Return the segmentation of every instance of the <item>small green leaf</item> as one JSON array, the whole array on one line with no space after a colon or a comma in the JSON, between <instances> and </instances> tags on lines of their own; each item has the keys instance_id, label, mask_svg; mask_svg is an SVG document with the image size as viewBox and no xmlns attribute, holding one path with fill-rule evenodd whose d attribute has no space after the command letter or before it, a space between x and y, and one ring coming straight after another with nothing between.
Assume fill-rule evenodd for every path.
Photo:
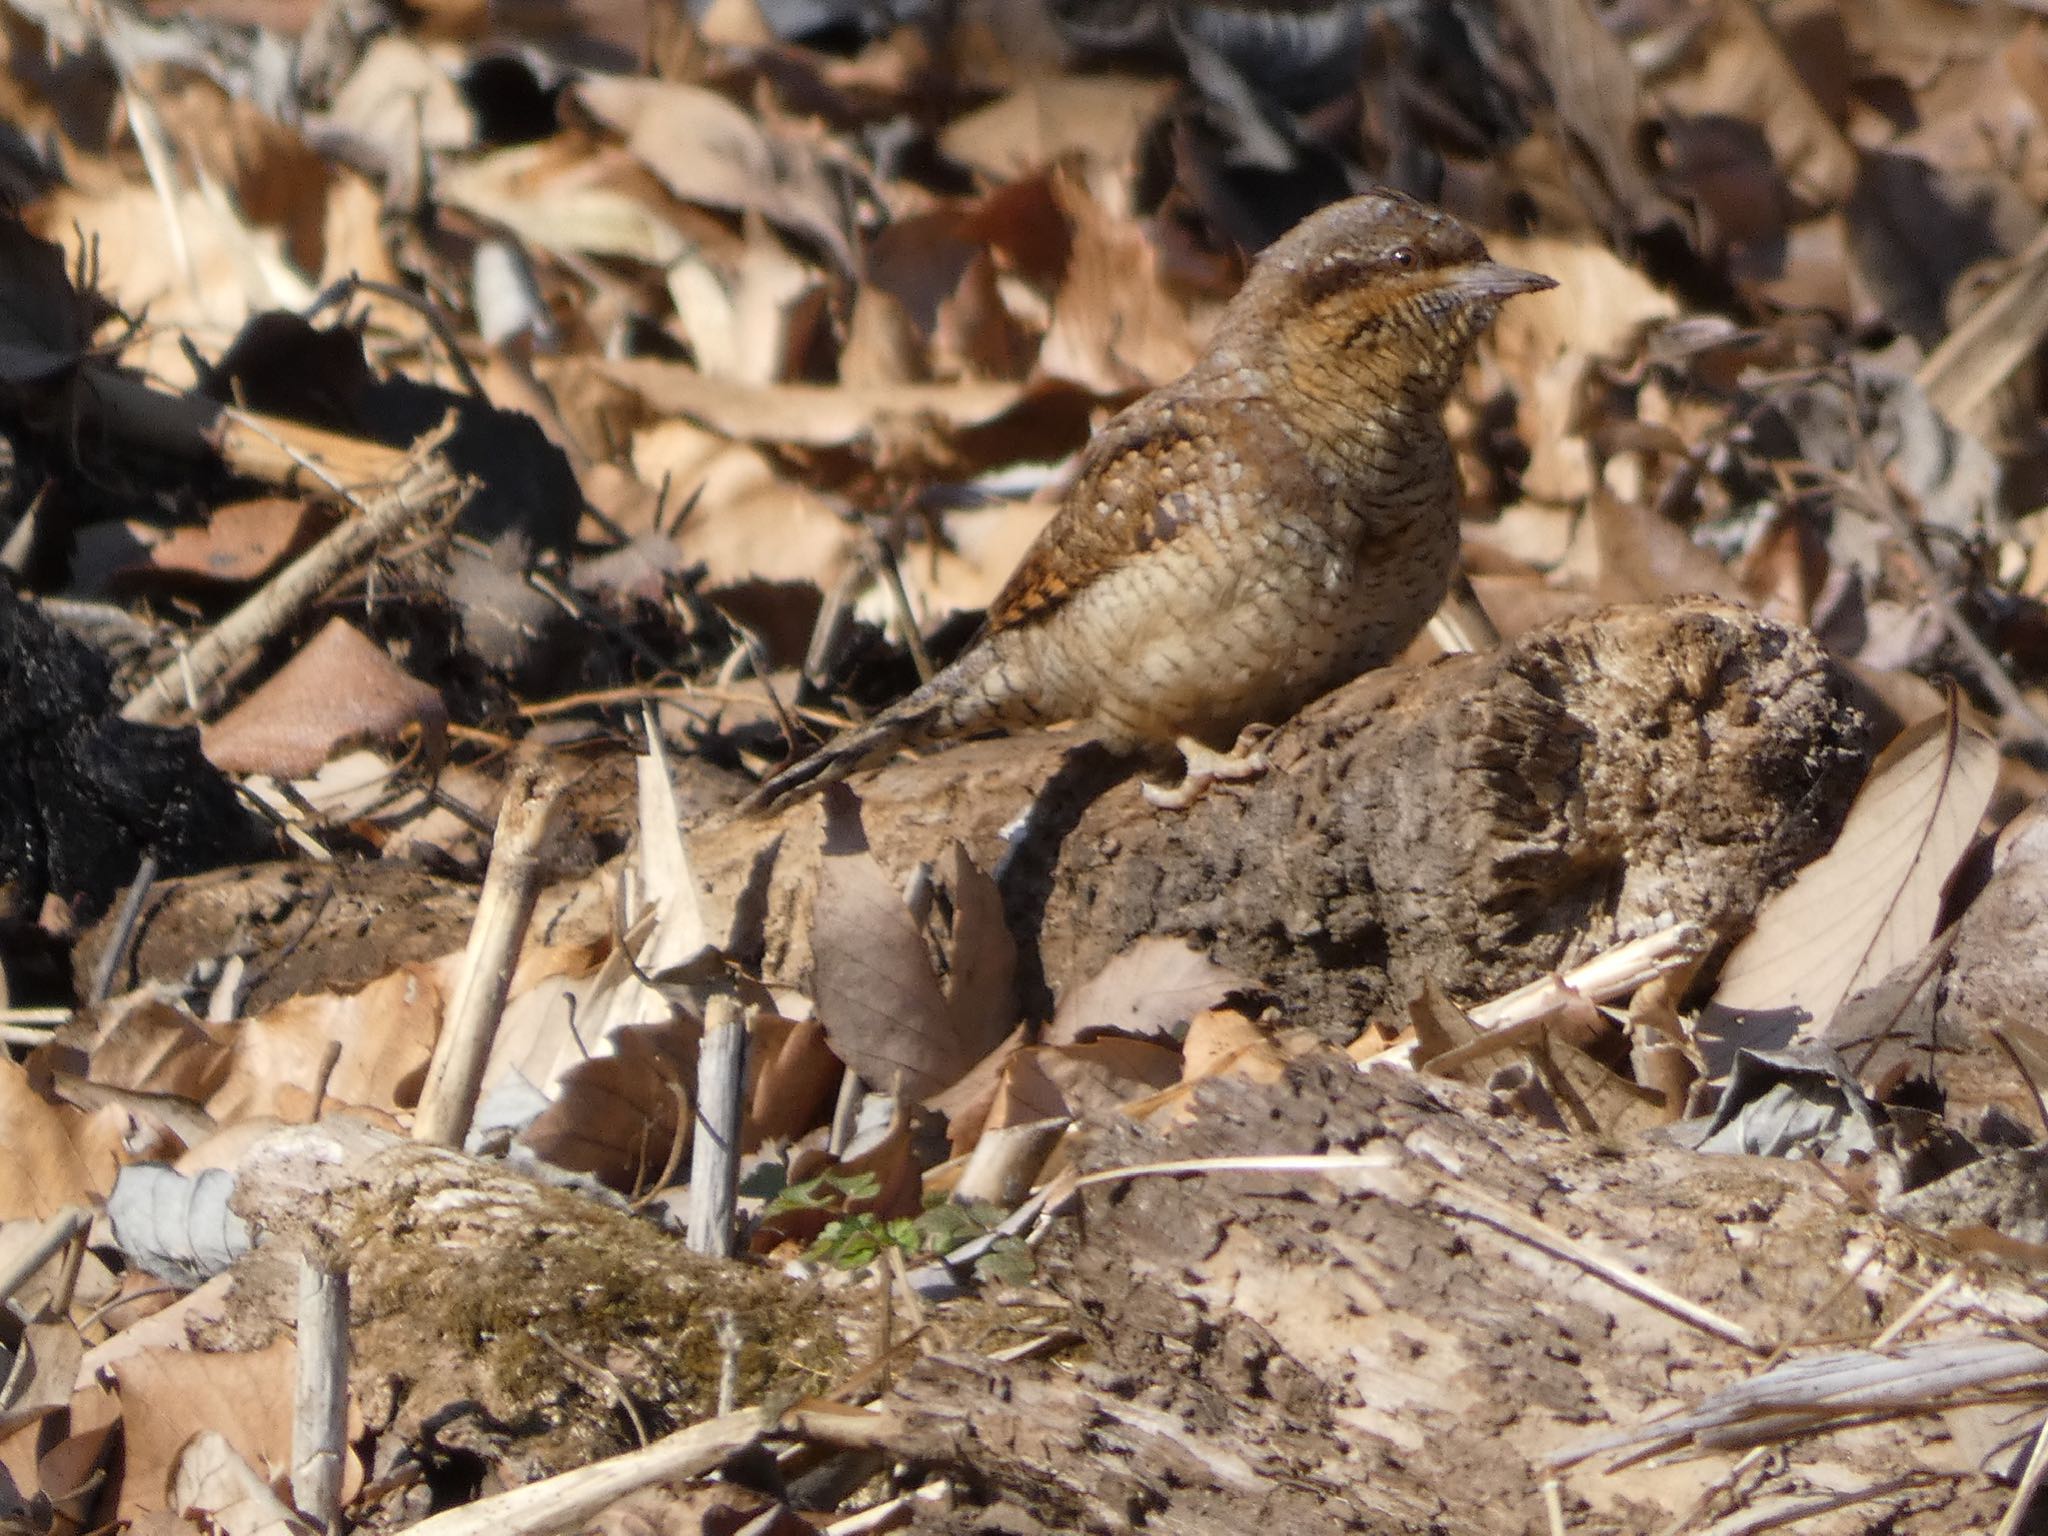
<instances>
[{"instance_id":1,"label":"small green leaf","mask_svg":"<svg viewBox=\"0 0 2048 1536\"><path fill-rule=\"evenodd\" d=\"M849 1200L873 1199L879 1195L881 1188L879 1175L870 1170L851 1174L832 1172L823 1176L826 1181L839 1191Z\"/></svg>"},{"instance_id":2,"label":"small green leaf","mask_svg":"<svg viewBox=\"0 0 2048 1536\"><path fill-rule=\"evenodd\" d=\"M996 1239L988 1251L975 1262L975 1273L984 1281L1017 1285L1029 1283L1035 1277L1035 1262L1031 1249L1022 1239L1013 1235L1007 1235Z\"/></svg>"}]
</instances>

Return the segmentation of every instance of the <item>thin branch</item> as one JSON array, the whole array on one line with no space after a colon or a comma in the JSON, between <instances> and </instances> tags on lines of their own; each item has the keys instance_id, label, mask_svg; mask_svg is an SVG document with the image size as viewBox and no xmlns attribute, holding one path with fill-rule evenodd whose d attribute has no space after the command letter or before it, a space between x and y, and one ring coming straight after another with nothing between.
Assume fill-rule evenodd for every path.
<instances>
[{"instance_id":1,"label":"thin branch","mask_svg":"<svg viewBox=\"0 0 2048 1536\"><path fill-rule=\"evenodd\" d=\"M392 534L437 504L467 498L464 485L435 450L453 428L452 418L419 442L411 468L393 485L364 505L359 515L341 524L266 584L179 657L144 684L122 707L122 719L162 724L185 708L185 689L180 683L188 668L194 688L205 689L222 679L245 657L291 624L334 580Z\"/></svg>"},{"instance_id":2,"label":"thin branch","mask_svg":"<svg viewBox=\"0 0 2048 1536\"><path fill-rule=\"evenodd\" d=\"M413 1139L426 1144L458 1148L466 1137L481 1088L483 1074L536 896L543 848L564 784L545 760L533 759L517 764L507 780L499 823L475 918L417 1112Z\"/></svg>"}]
</instances>

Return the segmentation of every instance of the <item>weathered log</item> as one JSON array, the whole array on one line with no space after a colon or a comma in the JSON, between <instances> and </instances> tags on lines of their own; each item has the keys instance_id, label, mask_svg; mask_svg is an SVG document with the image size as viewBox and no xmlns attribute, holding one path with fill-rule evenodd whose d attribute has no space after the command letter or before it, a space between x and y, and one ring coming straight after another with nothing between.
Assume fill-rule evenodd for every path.
<instances>
[{"instance_id":1,"label":"weathered log","mask_svg":"<svg viewBox=\"0 0 2048 1536\"><path fill-rule=\"evenodd\" d=\"M1829 844L1867 763L1866 732L1843 679L1810 636L1715 599L1689 599L1570 618L1528 633L1496 652L1371 673L1308 708L1267 744L1273 770L1250 786L1213 792L1184 814L1156 812L1138 796L1134 770L1058 732L968 745L856 779L873 849L894 870L937 856L954 837L999 878L1025 960L1026 1008L1038 1008L1145 933L1182 933L1274 989L1297 1021L1342 1034L1376 1011L1399 1007L1430 977L1461 999L1491 995L1677 918L1696 921L1724 945L1745 931L1762 897ZM820 854L821 810L809 801L768 820L718 822L699 829L693 849L713 897L731 909L773 846L766 887L768 971L800 981L808 971L810 901Z\"/></svg>"}]
</instances>

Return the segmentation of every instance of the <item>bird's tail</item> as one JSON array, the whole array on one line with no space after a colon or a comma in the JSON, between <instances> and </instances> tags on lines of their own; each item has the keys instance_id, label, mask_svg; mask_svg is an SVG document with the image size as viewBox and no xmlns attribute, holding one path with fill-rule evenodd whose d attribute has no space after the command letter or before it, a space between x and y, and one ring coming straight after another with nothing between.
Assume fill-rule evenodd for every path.
<instances>
[{"instance_id":1,"label":"bird's tail","mask_svg":"<svg viewBox=\"0 0 2048 1536\"><path fill-rule=\"evenodd\" d=\"M905 748L1001 727L1042 723L1044 718L1014 681L998 645L983 643L972 646L958 661L870 720L839 734L810 756L777 771L739 805L741 814L761 814L846 777Z\"/></svg>"}]
</instances>

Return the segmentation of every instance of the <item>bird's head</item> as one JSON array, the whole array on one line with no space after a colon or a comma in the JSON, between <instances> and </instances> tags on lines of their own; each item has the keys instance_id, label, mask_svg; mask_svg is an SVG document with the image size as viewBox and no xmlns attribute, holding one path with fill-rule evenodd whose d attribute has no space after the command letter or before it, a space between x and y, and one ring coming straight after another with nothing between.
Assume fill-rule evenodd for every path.
<instances>
[{"instance_id":1,"label":"bird's head","mask_svg":"<svg viewBox=\"0 0 2048 1536\"><path fill-rule=\"evenodd\" d=\"M1298 374L1356 378L1363 387L1380 386L1411 404L1438 406L1458 379L1475 341L1509 297L1555 287L1554 279L1492 261L1480 239L1459 221L1397 192L1379 191L1331 205L1305 219L1263 252L1219 328L1218 340L1240 356L1261 356Z\"/></svg>"}]
</instances>

